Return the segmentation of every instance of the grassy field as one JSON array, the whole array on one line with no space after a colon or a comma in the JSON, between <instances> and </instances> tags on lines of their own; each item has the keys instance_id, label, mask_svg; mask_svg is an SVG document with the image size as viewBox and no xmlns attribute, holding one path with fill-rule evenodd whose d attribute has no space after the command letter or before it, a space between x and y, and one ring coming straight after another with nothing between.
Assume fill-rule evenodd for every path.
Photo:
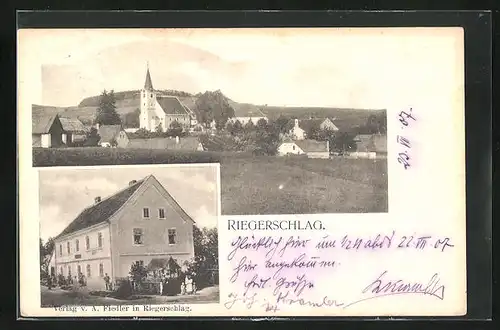
<instances>
[{"instance_id":1,"label":"grassy field","mask_svg":"<svg viewBox=\"0 0 500 330\"><path fill-rule=\"evenodd\" d=\"M387 161L383 159L372 160L339 158L331 159L314 159L262 156L256 157L241 153L193 152L177 152L161 150L141 150L110 148L80 148L48 149L34 148L33 153L34 166L63 166L148 164L197 163L221 162L222 215L241 214L282 214L305 213L328 213L387 212L388 207L387 168Z\"/></svg>"}]
</instances>

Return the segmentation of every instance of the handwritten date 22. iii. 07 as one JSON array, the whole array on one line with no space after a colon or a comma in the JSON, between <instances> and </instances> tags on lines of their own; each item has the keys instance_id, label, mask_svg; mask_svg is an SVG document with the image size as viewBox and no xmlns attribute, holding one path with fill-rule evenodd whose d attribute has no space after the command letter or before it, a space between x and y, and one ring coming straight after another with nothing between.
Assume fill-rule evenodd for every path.
<instances>
[{"instance_id":1,"label":"handwritten date 22. iii. 07","mask_svg":"<svg viewBox=\"0 0 500 330\"><path fill-rule=\"evenodd\" d=\"M398 153L398 163L402 164L405 170L410 168L410 163L411 159L410 155L411 143L409 139L403 135L397 135L397 142L401 149ZM411 122L417 121L413 114L413 110L411 107L408 112L405 111L401 111L398 116L398 119L401 125L401 131L409 127Z\"/></svg>"},{"instance_id":2,"label":"handwritten date 22. iii. 07","mask_svg":"<svg viewBox=\"0 0 500 330\"><path fill-rule=\"evenodd\" d=\"M297 305L315 308L327 307L334 308L346 308L367 301L379 298L398 295L422 295L441 300L445 298L445 287L438 272L421 275L410 278L403 276L398 276L397 272L382 269L364 283L360 283L357 298L347 301L326 294L314 299L307 293L313 290L317 292L322 290L316 286L315 279L342 267L342 262L350 258L333 260L339 254L332 250L345 253L358 253L364 251L374 251L393 249L410 249L430 253L444 253L455 247L450 237L437 237L429 235L399 235L393 232L385 234L378 234L372 237L362 237L346 235L332 236L326 235L313 239L305 239L298 236L281 237L267 236L258 237L252 236L239 236L232 241L227 259L231 264L232 271L229 281L235 288L227 295L223 304L228 310L238 305L248 309L261 307L267 312L276 312L285 306Z\"/></svg>"}]
</instances>

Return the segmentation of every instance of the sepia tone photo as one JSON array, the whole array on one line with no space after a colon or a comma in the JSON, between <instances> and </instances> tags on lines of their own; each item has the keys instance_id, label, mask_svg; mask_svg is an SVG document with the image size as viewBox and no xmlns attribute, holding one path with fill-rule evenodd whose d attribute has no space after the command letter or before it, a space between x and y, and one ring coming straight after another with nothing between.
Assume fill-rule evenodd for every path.
<instances>
[{"instance_id":1,"label":"sepia tone photo","mask_svg":"<svg viewBox=\"0 0 500 330\"><path fill-rule=\"evenodd\" d=\"M217 165L194 165L190 166L159 167L143 166L40 169L39 174L40 246L41 307L52 307L72 305L171 304L217 303L219 299L218 248L217 216L218 212Z\"/></svg>"},{"instance_id":2,"label":"sepia tone photo","mask_svg":"<svg viewBox=\"0 0 500 330\"><path fill-rule=\"evenodd\" d=\"M33 166L63 166L194 163L221 163L222 215L274 214L349 213L388 212L387 121L385 104L378 95L379 83L365 68L385 60L368 45L359 42L360 34L296 31L250 30L154 29L137 32L114 30L77 30L51 31L41 36L44 40L59 40L53 56L45 58L40 73L41 88L36 103L32 105Z\"/></svg>"}]
</instances>

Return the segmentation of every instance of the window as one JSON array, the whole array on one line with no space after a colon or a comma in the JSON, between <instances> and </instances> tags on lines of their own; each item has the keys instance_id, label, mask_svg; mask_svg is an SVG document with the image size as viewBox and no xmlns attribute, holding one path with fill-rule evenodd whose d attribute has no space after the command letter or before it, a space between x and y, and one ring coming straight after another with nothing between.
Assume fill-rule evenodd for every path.
<instances>
[{"instance_id":1,"label":"window","mask_svg":"<svg viewBox=\"0 0 500 330\"><path fill-rule=\"evenodd\" d=\"M67 251L68 255L71 254L70 243L71 242L67 242Z\"/></svg>"},{"instance_id":2,"label":"window","mask_svg":"<svg viewBox=\"0 0 500 330\"><path fill-rule=\"evenodd\" d=\"M98 247L101 248L102 248L102 243L103 245L102 238L102 233L98 233Z\"/></svg>"},{"instance_id":3,"label":"window","mask_svg":"<svg viewBox=\"0 0 500 330\"><path fill-rule=\"evenodd\" d=\"M169 229L168 232L168 240L169 244L176 244L176 230L174 229Z\"/></svg>"},{"instance_id":4,"label":"window","mask_svg":"<svg viewBox=\"0 0 500 330\"><path fill-rule=\"evenodd\" d=\"M90 278L91 276L91 266L88 264L86 267L87 273L87 277Z\"/></svg>"},{"instance_id":5,"label":"window","mask_svg":"<svg viewBox=\"0 0 500 330\"><path fill-rule=\"evenodd\" d=\"M293 150L295 150L295 145L292 146Z\"/></svg>"},{"instance_id":6,"label":"window","mask_svg":"<svg viewBox=\"0 0 500 330\"><path fill-rule=\"evenodd\" d=\"M79 249L79 241L80 240L76 239L75 244L75 249L78 253Z\"/></svg>"},{"instance_id":7,"label":"window","mask_svg":"<svg viewBox=\"0 0 500 330\"><path fill-rule=\"evenodd\" d=\"M62 256L62 244L60 244L59 247L59 256Z\"/></svg>"},{"instance_id":8,"label":"window","mask_svg":"<svg viewBox=\"0 0 500 330\"><path fill-rule=\"evenodd\" d=\"M159 218L161 219L165 219L165 210L162 208L160 208L159 211Z\"/></svg>"},{"instance_id":9,"label":"window","mask_svg":"<svg viewBox=\"0 0 500 330\"><path fill-rule=\"evenodd\" d=\"M86 249L89 250L90 248L90 241L88 236L87 235L85 239L86 243Z\"/></svg>"},{"instance_id":10,"label":"window","mask_svg":"<svg viewBox=\"0 0 500 330\"><path fill-rule=\"evenodd\" d=\"M81 265L78 265L77 268L77 272L79 276L82 272L81 269Z\"/></svg>"},{"instance_id":11,"label":"window","mask_svg":"<svg viewBox=\"0 0 500 330\"><path fill-rule=\"evenodd\" d=\"M68 265L68 276L71 277L71 267L72 266Z\"/></svg>"},{"instance_id":12,"label":"window","mask_svg":"<svg viewBox=\"0 0 500 330\"><path fill-rule=\"evenodd\" d=\"M143 217L145 218L149 218L149 208L143 208Z\"/></svg>"},{"instance_id":13,"label":"window","mask_svg":"<svg viewBox=\"0 0 500 330\"><path fill-rule=\"evenodd\" d=\"M99 275L100 277L104 277L104 270L103 265L101 262L99 265Z\"/></svg>"},{"instance_id":14,"label":"window","mask_svg":"<svg viewBox=\"0 0 500 330\"><path fill-rule=\"evenodd\" d=\"M137 245L142 245L143 243L143 230L139 228L134 228L133 231L133 236L134 244Z\"/></svg>"}]
</instances>

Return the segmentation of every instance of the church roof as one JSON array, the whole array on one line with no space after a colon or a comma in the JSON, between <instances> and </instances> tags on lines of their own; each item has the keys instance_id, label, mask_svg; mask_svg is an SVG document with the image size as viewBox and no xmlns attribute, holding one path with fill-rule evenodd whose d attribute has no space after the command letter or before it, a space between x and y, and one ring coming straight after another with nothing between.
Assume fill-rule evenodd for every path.
<instances>
[{"instance_id":1,"label":"church roof","mask_svg":"<svg viewBox=\"0 0 500 330\"><path fill-rule=\"evenodd\" d=\"M158 98L157 96L157 101L161 107L165 114L176 115L189 115L189 113L177 97L173 96L159 96Z\"/></svg>"},{"instance_id":2,"label":"church roof","mask_svg":"<svg viewBox=\"0 0 500 330\"><path fill-rule=\"evenodd\" d=\"M152 80L151 79L149 68L147 70L145 83L144 85L144 89L147 90L153 90Z\"/></svg>"}]
</instances>

